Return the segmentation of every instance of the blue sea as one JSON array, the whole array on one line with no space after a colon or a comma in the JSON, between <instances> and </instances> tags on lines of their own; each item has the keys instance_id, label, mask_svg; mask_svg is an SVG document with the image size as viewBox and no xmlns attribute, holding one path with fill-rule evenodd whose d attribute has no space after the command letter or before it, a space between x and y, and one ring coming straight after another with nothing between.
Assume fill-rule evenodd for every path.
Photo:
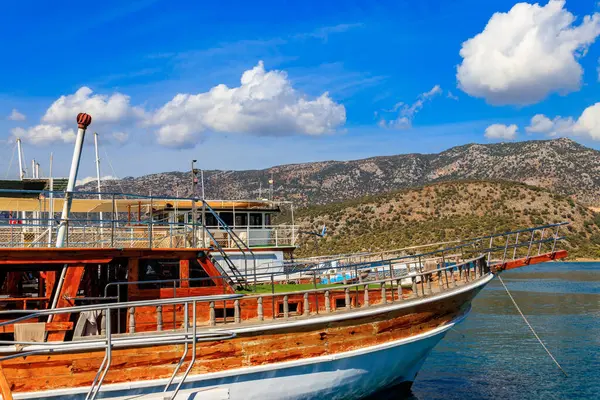
<instances>
[{"instance_id":1,"label":"blue sea","mask_svg":"<svg viewBox=\"0 0 600 400\"><path fill-rule=\"evenodd\" d=\"M504 281L529 321L568 375L564 376L534 337L516 310L499 281L495 278L475 299L471 313L465 321L449 332L443 341L433 350L418 376L409 394L389 393L382 395L382 399L411 399L415 400L450 399L600 399L600 263L547 263L502 273Z\"/></svg>"}]
</instances>

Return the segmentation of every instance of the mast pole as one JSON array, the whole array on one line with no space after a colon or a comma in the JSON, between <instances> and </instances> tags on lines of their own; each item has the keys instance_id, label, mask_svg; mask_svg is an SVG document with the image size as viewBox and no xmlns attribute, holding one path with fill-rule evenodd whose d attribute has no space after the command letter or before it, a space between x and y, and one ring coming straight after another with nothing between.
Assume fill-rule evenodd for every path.
<instances>
[{"instance_id":1,"label":"mast pole","mask_svg":"<svg viewBox=\"0 0 600 400\"><path fill-rule=\"evenodd\" d=\"M24 175L23 159L22 148L21 139L17 137L18 162L19 160L19 179L23 181L25 173Z\"/></svg>"},{"instance_id":2,"label":"mast pole","mask_svg":"<svg viewBox=\"0 0 600 400\"><path fill-rule=\"evenodd\" d=\"M98 143L98 133L94 131L94 143L95 149L96 165L97 181L98 199L102 201L101 188L100 164L99 152ZM101 211L99 214L101 226L102 226L103 222L103 214Z\"/></svg>"},{"instance_id":3,"label":"mast pole","mask_svg":"<svg viewBox=\"0 0 600 400\"><path fill-rule=\"evenodd\" d=\"M49 191L50 189L49 198L49 202L48 225L48 240L47 242L49 248L52 244L52 229L54 217L54 194L53 179L52 175L53 171L52 172L53 164L53 154L51 151L50 155L49 172Z\"/></svg>"},{"instance_id":4,"label":"mast pole","mask_svg":"<svg viewBox=\"0 0 600 400\"><path fill-rule=\"evenodd\" d=\"M60 224L58 230L56 244L57 248L63 247L67 230L67 225L70 212L75 185L77 177L85 134L86 129L92 121L92 118L89 114L81 113L77 115L78 130L70 171L61 218Z\"/></svg>"}]
</instances>

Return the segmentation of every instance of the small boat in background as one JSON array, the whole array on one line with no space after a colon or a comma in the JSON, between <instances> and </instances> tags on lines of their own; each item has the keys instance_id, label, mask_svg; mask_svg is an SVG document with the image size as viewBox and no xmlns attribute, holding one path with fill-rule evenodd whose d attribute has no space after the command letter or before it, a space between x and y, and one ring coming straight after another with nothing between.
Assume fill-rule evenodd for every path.
<instances>
[{"instance_id":1,"label":"small boat in background","mask_svg":"<svg viewBox=\"0 0 600 400\"><path fill-rule=\"evenodd\" d=\"M3 399L285 399L360 398L394 386L409 387L432 348L469 313L472 300L500 271L567 257L567 252L559 249L562 223L458 241L449 245L435 244L392 254L366 254L293 261L289 259L295 247L298 229L291 225L271 226L268 216L278 211L276 203L259 201L213 201L104 193L100 201L73 190L83 137L91 119L81 115L73 166L65 193L50 192L45 188L30 191L1 190L0 209L28 214L21 223L0 225L0 393ZM50 208L64 208L59 224Z\"/></svg>"}]
</instances>

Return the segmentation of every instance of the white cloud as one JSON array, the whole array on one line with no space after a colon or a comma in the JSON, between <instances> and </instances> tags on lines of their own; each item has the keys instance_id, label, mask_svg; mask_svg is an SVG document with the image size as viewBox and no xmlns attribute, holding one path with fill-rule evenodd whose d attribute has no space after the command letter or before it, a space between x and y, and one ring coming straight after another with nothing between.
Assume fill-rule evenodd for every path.
<instances>
[{"instance_id":1,"label":"white cloud","mask_svg":"<svg viewBox=\"0 0 600 400\"><path fill-rule=\"evenodd\" d=\"M40 124L27 129L18 128L12 129L13 137L19 137L24 141L34 145L42 146L58 142L72 143L75 138L74 127L76 123L76 117L78 113L85 112L91 115L94 129L100 132L107 131L108 136L118 143L122 143L127 140L127 133L122 131L124 125L131 125L144 117L143 108L131 106L130 97L121 93L116 93L109 95L94 94L90 88L83 86L73 94L60 96L57 100L52 103L43 116ZM112 133L108 132L118 127L119 131Z\"/></svg>"},{"instance_id":2,"label":"white cloud","mask_svg":"<svg viewBox=\"0 0 600 400\"><path fill-rule=\"evenodd\" d=\"M525 130L530 133L538 133L545 134L549 136L581 136L589 138L593 140L600 140L600 102L586 108L576 121L571 117L564 117L558 116L552 119L542 114L535 115L531 120L530 124Z\"/></svg>"},{"instance_id":3,"label":"white cloud","mask_svg":"<svg viewBox=\"0 0 600 400\"><path fill-rule=\"evenodd\" d=\"M447 98L457 101L459 100L458 96L454 95L451 91L448 91L447 94Z\"/></svg>"},{"instance_id":4,"label":"white cloud","mask_svg":"<svg viewBox=\"0 0 600 400\"><path fill-rule=\"evenodd\" d=\"M42 122L57 124L73 124L78 113L85 112L91 115L95 125L102 124L119 123L129 119L143 116L143 110L130 104L130 97L121 93L115 93L109 96L106 95L94 94L90 88L83 86L72 95L63 95L50 106L43 117Z\"/></svg>"},{"instance_id":5,"label":"white cloud","mask_svg":"<svg viewBox=\"0 0 600 400\"><path fill-rule=\"evenodd\" d=\"M12 136L15 138L20 138L24 141L34 145L41 146L57 142L70 143L74 142L76 137L75 131L72 129L65 129L57 125L45 124L41 124L30 128L24 129L19 127L11 129Z\"/></svg>"},{"instance_id":6,"label":"white cloud","mask_svg":"<svg viewBox=\"0 0 600 400\"><path fill-rule=\"evenodd\" d=\"M551 0L544 7L537 4L517 3L508 13L495 13L490 19L482 32L463 43L460 53L463 60L457 69L457 78L459 87L470 95L483 98L490 104L512 104L523 105L536 103L555 92L562 94L576 91L580 88L583 72L578 60L600 34L600 13L584 17L580 25L574 27L575 17L568 10L564 9L565 0Z\"/></svg>"},{"instance_id":7,"label":"white cloud","mask_svg":"<svg viewBox=\"0 0 600 400\"><path fill-rule=\"evenodd\" d=\"M391 110L382 110L385 112L399 112L398 117L392 120L381 119L377 124L381 127L385 127L397 129L406 129L411 127L414 116L423 108L424 104L443 92L439 85L435 85L432 89L424 93L420 94L415 102L409 105L402 102L397 102Z\"/></svg>"},{"instance_id":8,"label":"white cloud","mask_svg":"<svg viewBox=\"0 0 600 400\"><path fill-rule=\"evenodd\" d=\"M493 139L514 140L516 137L518 129L517 125L514 124L510 125L498 124L494 124L487 127L485 131L485 137L489 139Z\"/></svg>"},{"instance_id":9,"label":"white cloud","mask_svg":"<svg viewBox=\"0 0 600 400\"><path fill-rule=\"evenodd\" d=\"M6 118L13 121L22 121L26 120L26 116L18 111L18 110L13 108L11 114Z\"/></svg>"},{"instance_id":10,"label":"white cloud","mask_svg":"<svg viewBox=\"0 0 600 400\"><path fill-rule=\"evenodd\" d=\"M157 139L160 144L172 147L189 147L198 142L201 133L207 131L261 135L284 135L295 134L320 135L332 132L345 123L346 115L344 106L334 102L326 92L312 101L293 88L285 72L276 70L267 72L261 60L254 68L243 73L240 86L232 88L222 84L214 87L207 92L196 94L179 94L147 118L145 124L157 127Z\"/></svg>"},{"instance_id":11,"label":"white cloud","mask_svg":"<svg viewBox=\"0 0 600 400\"><path fill-rule=\"evenodd\" d=\"M90 182L94 182L98 180L96 176L89 176L82 179L78 179L76 182L76 185L80 186ZM108 175L110 176L105 176L101 177L101 183L102 181L113 180L117 180L120 178L112 176Z\"/></svg>"}]
</instances>

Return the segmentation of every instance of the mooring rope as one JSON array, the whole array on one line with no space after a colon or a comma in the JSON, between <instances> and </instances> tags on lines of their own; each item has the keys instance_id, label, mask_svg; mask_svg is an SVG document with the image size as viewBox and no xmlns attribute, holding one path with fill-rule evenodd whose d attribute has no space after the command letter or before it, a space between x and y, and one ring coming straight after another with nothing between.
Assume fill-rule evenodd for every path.
<instances>
[{"instance_id":1,"label":"mooring rope","mask_svg":"<svg viewBox=\"0 0 600 400\"><path fill-rule=\"evenodd\" d=\"M528 321L526 317L523 313L513 297L499 274L497 276L504 287L509 297L517 310L533 334L552 360L567 378L568 376L564 370L537 334L532 326Z\"/></svg>"}]
</instances>

